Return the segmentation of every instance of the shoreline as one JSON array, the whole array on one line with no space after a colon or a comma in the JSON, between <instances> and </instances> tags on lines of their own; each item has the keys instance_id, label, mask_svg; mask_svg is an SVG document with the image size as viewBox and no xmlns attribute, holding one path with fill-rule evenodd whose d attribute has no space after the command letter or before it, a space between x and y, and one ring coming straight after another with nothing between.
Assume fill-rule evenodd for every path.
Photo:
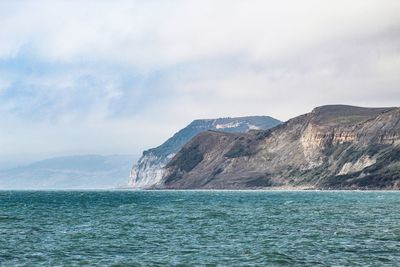
<instances>
[{"instance_id":1,"label":"shoreline","mask_svg":"<svg viewBox=\"0 0 400 267\"><path fill-rule=\"evenodd\" d=\"M0 192L8 192L12 191L25 192L36 192L34 191L43 192L110 192L114 191L137 192L155 192L160 191L164 192L173 191L194 191L202 192L200 191L209 192L265 192L400 192L400 189L375 189L371 188L335 189L324 189L306 186L302 187L282 186L277 187L257 188L230 188L222 189L224 188L210 189L203 188L195 189L180 189L158 188L131 188L127 187L121 188L97 188L89 189L91 188L73 189L16 189L1 189L0 187Z\"/></svg>"}]
</instances>

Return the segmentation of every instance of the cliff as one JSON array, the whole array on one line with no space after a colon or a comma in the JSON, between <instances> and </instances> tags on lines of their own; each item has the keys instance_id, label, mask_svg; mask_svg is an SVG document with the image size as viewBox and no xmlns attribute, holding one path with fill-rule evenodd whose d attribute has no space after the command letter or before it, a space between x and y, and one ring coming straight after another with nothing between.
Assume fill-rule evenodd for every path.
<instances>
[{"instance_id":1,"label":"cliff","mask_svg":"<svg viewBox=\"0 0 400 267\"><path fill-rule=\"evenodd\" d=\"M137 163L132 168L128 182L131 187L140 188L147 188L159 183L163 176L164 172L164 168L177 152L193 137L202 132L209 130L215 130L234 133L240 132L244 133L250 130L261 130L271 128L281 123L279 120L266 116L252 116L250 117L227 118L196 120L175 134L161 145L155 148L144 151L142 156Z\"/></svg>"},{"instance_id":2,"label":"cliff","mask_svg":"<svg viewBox=\"0 0 400 267\"><path fill-rule=\"evenodd\" d=\"M257 188L283 186L305 187L327 189L400 189L400 108L364 108L340 105L317 107L311 112L290 120L269 130L261 131L254 131L244 134L225 133L210 131L198 135L183 147L167 165L159 188L197 188L220 189Z\"/></svg>"}]
</instances>

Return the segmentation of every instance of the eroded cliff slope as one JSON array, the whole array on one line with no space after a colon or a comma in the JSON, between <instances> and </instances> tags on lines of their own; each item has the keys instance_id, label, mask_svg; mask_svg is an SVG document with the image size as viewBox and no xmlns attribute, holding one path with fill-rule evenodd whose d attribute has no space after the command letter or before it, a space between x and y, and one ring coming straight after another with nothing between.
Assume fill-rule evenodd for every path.
<instances>
[{"instance_id":1,"label":"eroded cliff slope","mask_svg":"<svg viewBox=\"0 0 400 267\"><path fill-rule=\"evenodd\" d=\"M250 130L262 130L271 128L281 123L281 121L268 116L251 116L249 117L227 118L212 119L196 120L175 134L161 145L155 148L144 151L142 156L137 163L133 167L130 174L129 185L136 188L147 188L159 183L164 173L164 167L182 147L185 144L193 137L200 133L211 129L220 131L236 133L240 132L244 133Z\"/></svg>"},{"instance_id":2,"label":"eroded cliff slope","mask_svg":"<svg viewBox=\"0 0 400 267\"><path fill-rule=\"evenodd\" d=\"M312 112L292 119L272 129L263 131L254 131L244 134L225 133L210 131L197 135L176 154L167 166L159 188L213 188L217 189L228 188L258 188L280 186L296 186L327 189L400 189L400 108L367 108L339 105L316 107Z\"/></svg>"}]
</instances>

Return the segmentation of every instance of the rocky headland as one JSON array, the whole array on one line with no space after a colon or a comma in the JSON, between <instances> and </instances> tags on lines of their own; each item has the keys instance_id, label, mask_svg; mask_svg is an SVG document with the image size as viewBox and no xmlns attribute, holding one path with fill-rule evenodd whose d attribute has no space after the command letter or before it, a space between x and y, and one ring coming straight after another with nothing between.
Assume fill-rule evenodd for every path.
<instances>
[{"instance_id":1,"label":"rocky headland","mask_svg":"<svg viewBox=\"0 0 400 267\"><path fill-rule=\"evenodd\" d=\"M128 183L130 187L137 188L150 188L160 183L164 174L164 168L181 148L189 141L198 134L208 130L212 130L230 133L245 133L251 130L263 130L271 128L278 125L283 122L268 116L250 116L248 117L210 119L195 120L187 126L176 133L160 146L144 151L142 156L131 170Z\"/></svg>"},{"instance_id":2,"label":"rocky headland","mask_svg":"<svg viewBox=\"0 0 400 267\"><path fill-rule=\"evenodd\" d=\"M245 133L229 133L217 131L201 132L187 143L173 156L164 169L162 176L154 188L177 189L234 189L283 188L352 189L400 189L400 108L366 108L342 105L330 105L316 108L311 112L297 117L268 130L255 130Z\"/></svg>"}]
</instances>

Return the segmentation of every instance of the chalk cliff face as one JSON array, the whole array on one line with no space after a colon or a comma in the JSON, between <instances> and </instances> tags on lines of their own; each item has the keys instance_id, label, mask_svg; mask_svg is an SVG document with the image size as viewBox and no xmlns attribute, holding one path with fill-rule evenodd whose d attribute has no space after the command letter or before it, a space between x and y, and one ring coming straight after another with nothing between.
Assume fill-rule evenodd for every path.
<instances>
[{"instance_id":1,"label":"chalk cliff face","mask_svg":"<svg viewBox=\"0 0 400 267\"><path fill-rule=\"evenodd\" d=\"M249 117L229 118L198 120L194 121L186 127L178 132L164 143L158 147L144 151L142 156L132 169L129 178L129 185L136 188L147 188L159 183L163 176L164 172L164 168L167 164L175 155L178 150L193 137L202 132L209 130L213 130L234 133L244 133L250 130L262 130L271 128L281 123L279 120L266 116L253 116Z\"/></svg>"},{"instance_id":2,"label":"chalk cliff face","mask_svg":"<svg viewBox=\"0 0 400 267\"><path fill-rule=\"evenodd\" d=\"M225 133L210 131L198 135L182 148L168 164L159 186L161 188L256 188L280 186L297 186L314 188L351 189L359 188L366 189L400 189L400 108L364 108L340 105L317 107L310 113L299 116L269 130L261 131L254 131L244 134Z\"/></svg>"}]
</instances>

